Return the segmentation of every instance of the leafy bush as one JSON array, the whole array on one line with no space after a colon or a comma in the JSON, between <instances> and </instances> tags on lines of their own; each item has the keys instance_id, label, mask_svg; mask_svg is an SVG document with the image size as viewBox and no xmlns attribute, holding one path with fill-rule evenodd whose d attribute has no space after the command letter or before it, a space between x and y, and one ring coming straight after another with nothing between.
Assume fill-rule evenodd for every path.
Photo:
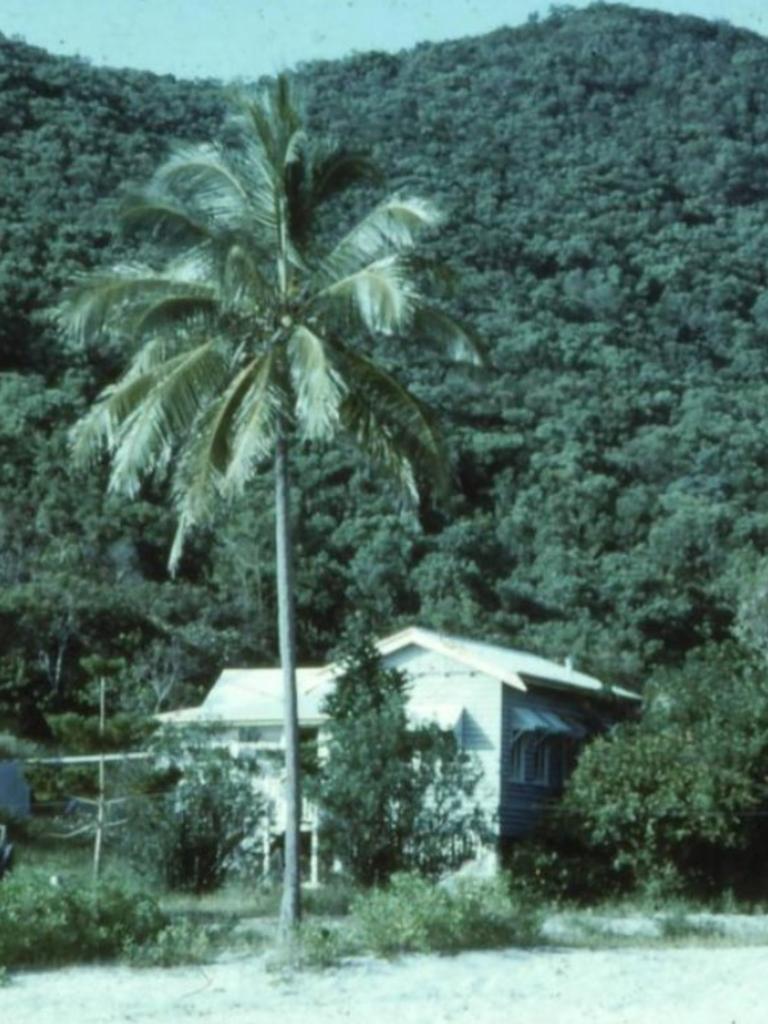
<instances>
[{"instance_id":1,"label":"leafy bush","mask_svg":"<svg viewBox=\"0 0 768 1024\"><path fill-rule=\"evenodd\" d=\"M528 903L545 904L572 903L592 903L596 898L600 900L620 896L626 888L626 872L617 871L608 852L589 845L574 824L574 820L563 813L541 819L533 835L508 845L503 852L502 862L509 878L510 891L514 897Z\"/></svg>"},{"instance_id":2,"label":"leafy bush","mask_svg":"<svg viewBox=\"0 0 768 1024\"><path fill-rule=\"evenodd\" d=\"M308 921L302 925L297 949L296 966L315 969L323 969L336 966L347 956L359 950L347 928L324 924L317 921Z\"/></svg>"},{"instance_id":3,"label":"leafy bush","mask_svg":"<svg viewBox=\"0 0 768 1024\"><path fill-rule=\"evenodd\" d=\"M538 939L539 931L538 915L529 907L512 899L503 880L463 882L450 891L415 875L400 874L394 876L386 888L371 891L359 897L353 904L353 915L362 943L378 955L391 956L407 952L455 952L466 949L478 949L530 944Z\"/></svg>"},{"instance_id":4,"label":"leafy bush","mask_svg":"<svg viewBox=\"0 0 768 1024\"><path fill-rule=\"evenodd\" d=\"M303 905L308 914L323 916L338 917L347 915L355 898L361 891L356 884L342 876L337 876L330 879L327 883L316 888L307 889L303 896Z\"/></svg>"},{"instance_id":5,"label":"leafy bush","mask_svg":"<svg viewBox=\"0 0 768 1024\"><path fill-rule=\"evenodd\" d=\"M765 813L768 808L768 687L763 666L748 657L734 645L720 645L691 658L682 671L658 679L649 689L646 714L639 723L621 726L614 733L591 744L581 756L561 806L588 850L605 859L614 878L659 900L681 891L704 896L731 886L739 895L759 896L768 884L763 852L768 835Z\"/></svg>"},{"instance_id":6,"label":"leafy bush","mask_svg":"<svg viewBox=\"0 0 768 1024\"><path fill-rule=\"evenodd\" d=\"M21 739L10 733L0 731L0 760L16 760L34 756L38 751L37 745L27 740Z\"/></svg>"},{"instance_id":7,"label":"leafy bush","mask_svg":"<svg viewBox=\"0 0 768 1024\"><path fill-rule=\"evenodd\" d=\"M129 804L128 821L123 833L123 850L144 871L151 870L171 889L189 890L199 893L214 889L223 882L238 856L241 870L247 868L250 857L244 841L254 836L262 822L263 801L253 788L255 763L233 758L225 748L210 745L207 736L185 731L184 737L172 733L160 739L159 758L164 767L161 772L163 791L134 798ZM143 789L153 790L152 781L145 778L140 784Z\"/></svg>"},{"instance_id":8,"label":"leafy bush","mask_svg":"<svg viewBox=\"0 0 768 1024\"><path fill-rule=\"evenodd\" d=\"M96 887L56 887L44 875L20 869L2 881L0 908L0 962L7 967L31 967L99 960L119 956L128 942L137 945L154 939L168 922L153 897L115 882L105 882Z\"/></svg>"},{"instance_id":9,"label":"leafy bush","mask_svg":"<svg viewBox=\"0 0 768 1024\"><path fill-rule=\"evenodd\" d=\"M407 716L407 684L403 673L385 667L373 643L364 634L348 638L339 655L345 667L324 707L330 718L326 755L316 773L307 779L307 793L320 804L323 844L359 885L383 884L394 872L416 870L435 876L466 855L466 841L484 832L482 816L472 797L481 773L457 747L453 735L442 732L436 726L412 727Z\"/></svg>"},{"instance_id":10,"label":"leafy bush","mask_svg":"<svg viewBox=\"0 0 768 1024\"><path fill-rule=\"evenodd\" d=\"M123 949L123 955L132 966L147 967L167 967L184 964L195 964L209 962L214 954L214 939L212 931L183 919L165 926L151 939L144 941L127 940Z\"/></svg>"}]
</instances>

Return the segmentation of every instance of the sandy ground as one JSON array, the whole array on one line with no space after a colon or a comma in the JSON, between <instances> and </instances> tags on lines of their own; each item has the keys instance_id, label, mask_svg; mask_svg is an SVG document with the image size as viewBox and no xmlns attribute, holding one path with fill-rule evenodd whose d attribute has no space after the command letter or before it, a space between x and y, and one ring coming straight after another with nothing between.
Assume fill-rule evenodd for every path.
<instances>
[{"instance_id":1,"label":"sandy ground","mask_svg":"<svg viewBox=\"0 0 768 1024\"><path fill-rule=\"evenodd\" d=\"M0 1020L5 1024L174 1024L180 1022L243 1024L333 1024L352 1021L364 1024L459 1024L663 1024L765 1024L768 1014L768 946L748 947L586 950L542 949L463 954L455 957L411 956L392 963L362 958L326 972L279 976L266 970L264 957L242 956L200 968L134 969L123 967L78 968L15 974L9 986L0 989Z\"/></svg>"}]
</instances>

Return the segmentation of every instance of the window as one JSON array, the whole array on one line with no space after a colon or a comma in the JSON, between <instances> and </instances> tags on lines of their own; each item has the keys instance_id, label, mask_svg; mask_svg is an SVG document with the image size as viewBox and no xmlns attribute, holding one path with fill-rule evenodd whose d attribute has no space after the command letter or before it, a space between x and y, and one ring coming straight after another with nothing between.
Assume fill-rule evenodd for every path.
<instances>
[{"instance_id":1,"label":"window","mask_svg":"<svg viewBox=\"0 0 768 1024\"><path fill-rule=\"evenodd\" d=\"M559 787L566 781L574 767L578 745L572 737L552 734L543 730L519 731L514 737L510 749L510 779L514 782L546 786Z\"/></svg>"},{"instance_id":2,"label":"window","mask_svg":"<svg viewBox=\"0 0 768 1024\"><path fill-rule=\"evenodd\" d=\"M551 746L551 738L544 732L539 730L519 732L513 740L510 752L511 780L518 782L545 785L549 784L550 776Z\"/></svg>"},{"instance_id":3,"label":"window","mask_svg":"<svg viewBox=\"0 0 768 1024\"><path fill-rule=\"evenodd\" d=\"M240 726L237 732L238 740L243 743L247 743L258 742L262 737L260 728L256 726Z\"/></svg>"}]
</instances>

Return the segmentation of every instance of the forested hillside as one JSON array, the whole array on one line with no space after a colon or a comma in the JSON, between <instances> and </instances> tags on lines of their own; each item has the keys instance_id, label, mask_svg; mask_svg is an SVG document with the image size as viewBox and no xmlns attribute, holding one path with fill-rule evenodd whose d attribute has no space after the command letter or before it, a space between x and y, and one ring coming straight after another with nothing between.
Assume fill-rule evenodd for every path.
<instances>
[{"instance_id":1,"label":"forested hillside","mask_svg":"<svg viewBox=\"0 0 768 1024\"><path fill-rule=\"evenodd\" d=\"M372 152L386 173L385 192L401 189L436 199L448 220L431 246L459 275L451 310L473 324L490 345L491 367L478 373L451 369L404 339L383 353L442 414L454 465L454 491L441 502L426 496L418 513L399 507L374 475L341 448L301 452L297 503L300 646L304 661L323 658L352 609L365 609L381 633L408 622L511 643L639 687L654 670L676 665L692 648L728 637L743 589L768 547L768 41L724 25L604 4L584 11L561 10L525 27L395 55L373 53L299 69L311 124ZM80 658L95 653L126 659L124 700L147 708L192 699L223 665L275 661L270 480L222 515L222 529L195 535L175 582L165 569L173 523L161 482L149 483L139 502L104 496L105 472L74 472L67 451L67 428L125 362L120 350L76 351L62 342L49 310L76 273L135 252L138 240L117 236L113 214L124 187L146 179L173 140L215 138L225 109L225 92L213 83L184 83L135 72L99 70L0 38L0 713L40 729L39 709L77 707L85 680ZM379 193L367 189L325 221L334 233Z\"/></svg>"}]
</instances>

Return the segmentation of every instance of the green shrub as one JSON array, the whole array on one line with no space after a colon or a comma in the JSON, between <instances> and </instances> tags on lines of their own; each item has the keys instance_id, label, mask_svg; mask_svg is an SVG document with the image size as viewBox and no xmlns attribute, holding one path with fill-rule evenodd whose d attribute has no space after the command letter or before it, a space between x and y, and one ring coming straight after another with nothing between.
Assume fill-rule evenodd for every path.
<instances>
[{"instance_id":1,"label":"green shrub","mask_svg":"<svg viewBox=\"0 0 768 1024\"><path fill-rule=\"evenodd\" d=\"M169 888L200 893L216 889L235 868L247 874L254 860L260 860L261 846L253 840L262 824L263 800L253 789L255 764L233 758L225 748L210 745L207 736L188 733L184 737L171 735L159 739L158 755L162 770L162 782L169 787L165 792L137 795L130 802L127 813L128 822L122 833L122 852L132 861L151 871ZM151 790L156 773L137 781L138 789Z\"/></svg>"},{"instance_id":2,"label":"green shrub","mask_svg":"<svg viewBox=\"0 0 768 1024\"><path fill-rule=\"evenodd\" d=\"M659 925L661 936L668 941L685 941L694 938L717 938L723 936L723 927L716 922L708 921L694 920L680 910L665 915L661 918Z\"/></svg>"},{"instance_id":3,"label":"green shrub","mask_svg":"<svg viewBox=\"0 0 768 1024\"><path fill-rule=\"evenodd\" d=\"M606 880L657 901L681 894L707 899L729 888L741 898L762 898L768 886L764 852L768 836L766 781L768 774L768 692L763 665L733 645L722 645L692 654L680 670L659 675L647 688L645 712L640 722L625 724L589 745L580 758L566 791L561 810L581 838L585 851L606 863Z\"/></svg>"},{"instance_id":4,"label":"green shrub","mask_svg":"<svg viewBox=\"0 0 768 1024\"><path fill-rule=\"evenodd\" d=\"M38 753L38 749L37 745L27 740L21 739L8 732L0 731L0 760L16 760L34 756Z\"/></svg>"},{"instance_id":5,"label":"green shrub","mask_svg":"<svg viewBox=\"0 0 768 1024\"><path fill-rule=\"evenodd\" d=\"M337 966L343 958L358 950L350 936L348 930L314 921L310 921L302 925L299 940L299 966L307 968L322 969Z\"/></svg>"},{"instance_id":6,"label":"green shrub","mask_svg":"<svg viewBox=\"0 0 768 1024\"><path fill-rule=\"evenodd\" d=\"M148 895L114 882L106 882L94 887L79 886L70 888L54 886L45 875L20 869L2 881L0 908L0 962L7 967L30 967L107 959L119 955L128 942L140 944L156 937L168 921L154 900Z\"/></svg>"},{"instance_id":7,"label":"green shrub","mask_svg":"<svg viewBox=\"0 0 768 1024\"><path fill-rule=\"evenodd\" d=\"M303 897L304 908L308 914L323 916L338 917L348 914L355 898L361 890L354 882L343 877L338 877L319 887L307 889Z\"/></svg>"},{"instance_id":8,"label":"green shrub","mask_svg":"<svg viewBox=\"0 0 768 1024\"><path fill-rule=\"evenodd\" d=\"M351 910L363 945L378 955L391 956L406 952L455 952L466 949L496 948L514 945L527 945L537 940L539 933L538 914L512 899L503 880L461 882L452 890L436 886L417 875L394 875L387 888L372 891L356 899Z\"/></svg>"},{"instance_id":9,"label":"green shrub","mask_svg":"<svg viewBox=\"0 0 768 1024\"><path fill-rule=\"evenodd\" d=\"M147 967L167 967L185 964L196 964L208 962L213 958L215 950L214 936L211 930L182 919L165 926L152 938L143 942L128 940L123 947L123 955L132 966Z\"/></svg>"},{"instance_id":10,"label":"green shrub","mask_svg":"<svg viewBox=\"0 0 768 1024\"><path fill-rule=\"evenodd\" d=\"M583 904L621 896L625 889L625 873L619 872L606 852L589 846L574 826L573 821L564 815L557 815L550 819L544 818L533 835L508 847L504 853L503 864L508 874L511 894L525 903L542 904L576 903Z\"/></svg>"}]
</instances>

